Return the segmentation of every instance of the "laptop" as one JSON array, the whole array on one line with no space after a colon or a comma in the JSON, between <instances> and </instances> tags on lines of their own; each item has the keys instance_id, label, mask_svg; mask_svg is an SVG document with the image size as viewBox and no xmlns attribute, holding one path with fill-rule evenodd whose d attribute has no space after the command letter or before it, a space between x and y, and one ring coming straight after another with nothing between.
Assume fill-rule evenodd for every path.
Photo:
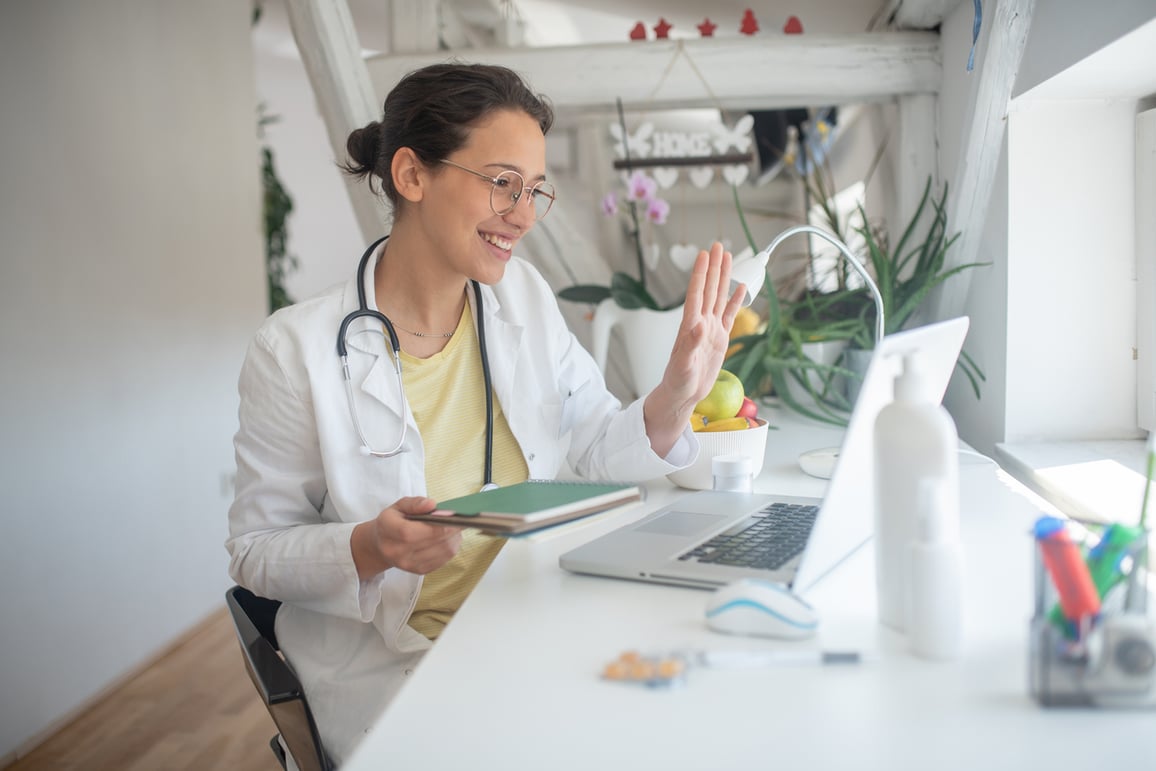
<instances>
[{"instance_id":1,"label":"laptop","mask_svg":"<svg viewBox=\"0 0 1156 771\"><path fill-rule=\"evenodd\" d=\"M927 396L938 404L945 393L970 323L966 316L886 335L873 353L843 439L827 490L822 499L768 494L706 491L691 493L633 523L617 529L561 555L561 568L577 573L709 589L743 578L755 577L788 585L795 593L804 594L871 538L874 529L873 432L877 412L892 400L894 379L901 372L903 356L911 354L922 358Z\"/></svg>"}]
</instances>

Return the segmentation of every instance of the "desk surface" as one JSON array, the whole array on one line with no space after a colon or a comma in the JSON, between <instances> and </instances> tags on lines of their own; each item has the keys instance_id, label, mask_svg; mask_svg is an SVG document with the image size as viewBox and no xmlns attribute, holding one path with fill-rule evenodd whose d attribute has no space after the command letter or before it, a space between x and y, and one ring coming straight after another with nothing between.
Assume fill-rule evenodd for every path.
<instances>
[{"instance_id":1,"label":"desk surface","mask_svg":"<svg viewBox=\"0 0 1156 771\"><path fill-rule=\"evenodd\" d=\"M704 591L568 574L557 566L560 553L641 516L682 493L662 480L651 484L648 502L538 541L512 540L342 771L383 768L490 769L844 769L1060 769L1156 767L1156 735L1152 711L1041 710L1027 693L1027 635L1031 601L1031 523L1041 510L1024 489L983 458L961 454L962 524L966 560L965 649L960 661L931 663L908 654L905 639L875 621L874 552L869 543L807 595L823 616L818 637L801 643L715 635L703 625ZM875 654L875 660L858 666L691 670L684 687L662 690L600 680L602 667L625 650L660 652L683 648L722 650L855 649ZM826 483L799 472L795 459L802 450L837 444L842 432L778 412L772 415L767 457L755 490L821 496Z\"/></svg>"}]
</instances>

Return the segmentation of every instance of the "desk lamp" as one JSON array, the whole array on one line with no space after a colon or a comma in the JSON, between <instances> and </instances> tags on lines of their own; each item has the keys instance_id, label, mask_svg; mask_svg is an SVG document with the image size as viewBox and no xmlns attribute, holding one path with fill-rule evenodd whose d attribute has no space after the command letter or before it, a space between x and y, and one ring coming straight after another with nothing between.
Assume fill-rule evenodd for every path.
<instances>
[{"instance_id":1,"label":"desk lamp","mask_svg":"<svg viewBox=\"0 0 1156 771\"><path fill-rule=\"evenodd\" d=\"M883 299L875 282L861 262L840 239L826 231L810 225L793 226L782 232L763 250L751 257L736 261L732 268L732 282L745 284L747 293L742 304L750 306L763 284L770 256L780 244L788 238L797 234L807 234L817 236L835 246L849 262L866 284L873 298L876 307L875 342L881 340L884 334L885 324ZM834 463L839 451L838 447L817 449L803 453L800 457L800 466L810 475L829 479L833 473Z\"/></svg>"}]
</instances>

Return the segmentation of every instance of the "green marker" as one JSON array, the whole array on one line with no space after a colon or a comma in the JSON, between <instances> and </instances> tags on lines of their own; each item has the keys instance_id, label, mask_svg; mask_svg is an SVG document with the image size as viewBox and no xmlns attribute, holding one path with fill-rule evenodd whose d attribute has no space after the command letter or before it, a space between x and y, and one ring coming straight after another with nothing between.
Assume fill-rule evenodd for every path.
<instances>
[{"instance_id":1,"label":"green marker","mask_svg":"<svg viewBox=\"0 0 1156 771\"><path fill-rule=\"evenodd\" d=\"M1101 599L1127 575L1121 569L1121 564L1126 556L1135 556L1144 548L1147 531L1142 526L1131 526L1113 523L1104 533L1098 543L1090 549L1086 559L1094 584L1100 595Z\"/></svg>"}]
</instances>

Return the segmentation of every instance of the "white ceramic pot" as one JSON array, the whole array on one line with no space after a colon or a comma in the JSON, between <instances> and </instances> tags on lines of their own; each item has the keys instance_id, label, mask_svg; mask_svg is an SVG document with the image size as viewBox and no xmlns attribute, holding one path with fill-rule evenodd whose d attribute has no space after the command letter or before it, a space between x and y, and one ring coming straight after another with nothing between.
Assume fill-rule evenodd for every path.
<instances>
[{"instance_id":1,"label":"white ceramic pot","mask_svg":"<svg viewBox=\"0 0 1156 771\"><path fill-rule=\"evenodd\" d=\"M814 363L832 367L837 363L847 346L846 340L806 342L802 346L802 353ZM825 372L806 370L803 376L808 382L811 390L816 394L822 393L824 389L824 377L830 380L827 389L831 395L842 395L844 387L842 377L834 377ZM794 400L801 405L814 405L817 399L788 373L782 386L789 390Z\"/></svg>"},{"instance_id":2,"label":"white ceramic pot","mask_svg":"<svg viewBox=\"0 0 1156 771\"><path fill-rule=\"evenodd\" d=\"M660 382L671 353L683 313L682 306L663 311L657 311L645 308L623 310L611 297L600 303L594 312L592 334L593 356L599 368L605 373L611 333L615 327L620 327L630 376L636 395L646 395Z\"/></svg>"}]
</instances>

